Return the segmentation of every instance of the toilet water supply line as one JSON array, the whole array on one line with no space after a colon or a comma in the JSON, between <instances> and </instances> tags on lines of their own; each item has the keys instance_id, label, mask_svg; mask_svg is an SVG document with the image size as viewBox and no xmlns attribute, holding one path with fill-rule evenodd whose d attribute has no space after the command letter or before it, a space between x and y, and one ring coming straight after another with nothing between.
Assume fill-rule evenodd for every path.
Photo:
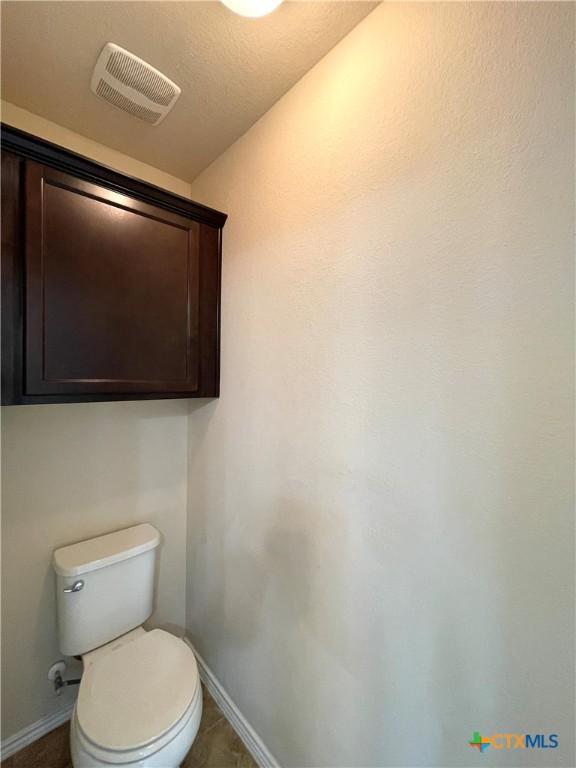
<instances>
[{"instance_id":1,"label":"toilet water supply line","mask_svg":"<svg viewBox=\"0 0 576 768\"><path fill-rule=\"evenodd\" d=\"M81 678L66 680L63 679L61 673L57 672L55 675L53 680L55 693L58 697L61 693L63 688L74 685L79 685L81 681Z\"/></svg>"},{"instance_id":2,"label":"toilet water supply line","mask_svg":"<svg viewBox=\"0 0 576 768\"><path fill-rule=\"evenodd\" d=\"M51 666L48 672L48 678L53 684L55 695L59 696L63 688L73 685L80 685L81 678L66 680L62 677L66 670L66 662L60 660Z\"/></svg>"}]
</instances>

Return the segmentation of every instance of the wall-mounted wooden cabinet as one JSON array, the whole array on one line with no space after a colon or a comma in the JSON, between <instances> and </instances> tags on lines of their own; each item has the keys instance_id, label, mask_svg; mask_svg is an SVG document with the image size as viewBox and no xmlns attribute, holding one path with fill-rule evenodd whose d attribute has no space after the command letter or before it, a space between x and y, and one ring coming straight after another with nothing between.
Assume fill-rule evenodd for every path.
<instances>
[{"instance_id":1,"label":"wall-mounted wooden cabinet","mask_svg":"<svg viewBox=\"0 0 576 768\"><path fill-rule=\"evenodd\" d=\"M2 403L11 404L178 397L216 397L219 391L219 329L221 234L226 215L120 174L18 130L2 128Z\"/></svg>"}]
</instances>

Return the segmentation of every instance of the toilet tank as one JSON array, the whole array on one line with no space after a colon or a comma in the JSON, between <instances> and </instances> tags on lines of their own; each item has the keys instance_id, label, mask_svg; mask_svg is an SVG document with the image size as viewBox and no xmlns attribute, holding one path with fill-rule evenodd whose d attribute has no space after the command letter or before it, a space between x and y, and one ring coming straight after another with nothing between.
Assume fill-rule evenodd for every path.
<instances>
[{"instance_id":1,"label":"toilet tank","mask_svg":"<svg viewBox=\"0 0 576 768\"><path fill-rule=\"evenodd\" d=\"M132 527L87 540L55 550L53 557L53 566L56 573L57 611L60 651L66 655L80 655L109 642L142 624L152 613L153 605L155 557L160 538L158 531L148 523Z\"/></svg>"}]
</instances>

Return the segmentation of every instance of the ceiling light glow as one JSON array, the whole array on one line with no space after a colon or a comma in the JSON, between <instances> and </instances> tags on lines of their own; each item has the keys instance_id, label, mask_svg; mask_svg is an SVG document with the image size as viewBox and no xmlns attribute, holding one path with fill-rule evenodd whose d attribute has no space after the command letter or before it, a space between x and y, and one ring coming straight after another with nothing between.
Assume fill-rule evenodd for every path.
<instances>
[{"instance_id":1,"label":"ceiling light glow","mask_svg":"<svg viewBox=\"0 0 576 768\"><path fill-rule=\"evenodd\" d=\"M273 11L281 4L283 0L221 0L221 2L231 10L240 15L254 18L266 15Z\"/></svg>"}]
</instances>

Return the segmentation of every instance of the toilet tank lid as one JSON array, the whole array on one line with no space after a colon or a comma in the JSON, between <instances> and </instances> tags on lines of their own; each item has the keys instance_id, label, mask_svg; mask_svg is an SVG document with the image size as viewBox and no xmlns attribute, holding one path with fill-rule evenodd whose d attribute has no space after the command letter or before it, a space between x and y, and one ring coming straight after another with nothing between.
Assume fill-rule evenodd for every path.
<instances>
[{"instance_id":1,"label":"toilet tank lid","mask_svg":"<svg viewBox=\"0 0 576 768\"><path fill-rule=\"evenodd\" d=\"M53 567L57 574L68 577L72 577L102 568L135 556L157 547L160 542L159 532L151 525L146 523L138 525L57 549L53 556Z\"/></svg>"}]
</instances>

